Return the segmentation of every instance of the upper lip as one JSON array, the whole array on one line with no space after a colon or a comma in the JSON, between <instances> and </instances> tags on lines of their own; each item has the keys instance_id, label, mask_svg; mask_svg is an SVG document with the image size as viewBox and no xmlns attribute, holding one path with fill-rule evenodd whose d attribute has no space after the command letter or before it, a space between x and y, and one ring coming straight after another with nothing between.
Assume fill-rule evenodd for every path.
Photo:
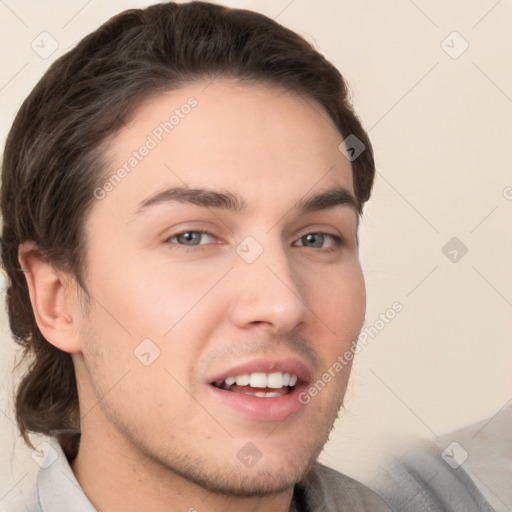
<instances>
[{"instance_id":1,"label":"upper lip","mask_svg":"<svg viewBox=\"0 0 512 512\"><path fill-rule=\"evenodd\" d=\"M298 381L302 383L309 383L311 373L308 365L299 359L292 357L283 357L279 358L275 356L267 356L254 358L248 361L233 366L228 369L221 371L208 380L209 384L223 381L229 377L234 377L245 374L249 374L257 372L268 373L280 372L297 375Z\"/></svg>"}]
</instances>

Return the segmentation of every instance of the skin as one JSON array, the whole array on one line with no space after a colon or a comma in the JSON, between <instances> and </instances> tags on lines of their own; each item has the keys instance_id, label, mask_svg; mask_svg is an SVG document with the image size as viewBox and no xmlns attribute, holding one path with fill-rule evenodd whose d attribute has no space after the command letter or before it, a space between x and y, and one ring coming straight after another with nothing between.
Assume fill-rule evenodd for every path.
<instances>
[{"instance_id":1,"label":"skin","mask_svg":"<svg viewBox=\"0 0 512 512\"><path fill-rule=\"evenodd\" d=\"M309 366L314 383L358 337L365 316L365 287L359 260L357 238L358 214L347 204L299 215L294 206L298 200L336 186L353 193L352 165L337 148L343 138L320 105L278 88L219 79L212 83L200 82L147 100L110 142L107 151L111 176L145 140L148 134L192 95L199 103L110 193L96 202L84 225L88 244L86 286L91 295L88 316L82 307L81 294L74 280L34 252L35 246L30 240L20 246L19 258L25 273L38 326L49 342L73 355L79 390L82 436L78 457L72 463L73 471L92 503L104 512L150 510L154 512L189 510L289 511L293 487L311 467L325 443L342 404L351 366L347 365L306 407L284 421L260 421L248 418L215 399L207 390L206 378L260 355L297 358ZM155 205L139 215L134 214L142 200L169 186L228 190L243 197L247 207L243 213L176 202ZM147 367L133 355L137 346L148 337L160 349L160 356ZM264 251L250 265L236 253L237 244L251 235ZM236 453L250 441L263 455L250 469L241 463ZM195 246L175 234L198 229L210 232ZM344 237L340 247L327 235L313 246L303 237L312 232Z\"/></svg>"}]
</instances>

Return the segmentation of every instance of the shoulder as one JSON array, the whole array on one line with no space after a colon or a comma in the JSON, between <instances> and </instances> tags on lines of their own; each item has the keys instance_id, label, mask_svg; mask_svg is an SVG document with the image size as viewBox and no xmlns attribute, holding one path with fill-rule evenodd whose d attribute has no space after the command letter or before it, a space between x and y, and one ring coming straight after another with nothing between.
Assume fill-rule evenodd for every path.
<instances>
[{"instance_id":1,"label":"shoulder","mask_svg":"<svg viewBox=\"0 0 512 512\"><path fill-rule=\"evenodd\" d=\"M443 512L447 510L470 512L492 512L493 510L459 463L455 463L458 455L452 451L447 453L447 448L443 451L436 445L430 443L422 442L410 446L407 451L385 464L378 481L375 482L376 488L391 506L398 510L405 509L422 511Z\"/></svg>"},{"instance_id":2,"label":"shoulder","mask_svg":"<svg viewBox=\"0 0 512 512\"><path fill-rule=\"evenodd\" d=\"M322 512L341 512L362 511L389 512L390 510L380 497L370 489L361 483L333 469L319 463L316 463L308 474L301 483L305 491L307 503L310 508L311 512L322 510Z\"/></svg>"}]
</instances>

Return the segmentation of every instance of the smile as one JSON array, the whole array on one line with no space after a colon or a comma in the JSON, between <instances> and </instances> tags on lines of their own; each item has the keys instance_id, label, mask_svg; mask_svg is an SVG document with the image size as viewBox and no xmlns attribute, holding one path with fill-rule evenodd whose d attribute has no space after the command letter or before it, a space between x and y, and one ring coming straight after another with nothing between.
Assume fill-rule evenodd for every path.
<instances>
[{"instance_id":1,"label":"smile","mask_svg":"<svg viewBox=\"0 0 512 512\"><path fill-rule=\"evenodd\" d=\"M296 374L292 374L279 372L266 373L261 372L247 373L235 376L230 376L223 380L211 384L222 390L254 396L261 398L270 398L282 396L291 393L296 385L298 379Z\"/></svg>"},{"instance_id":2,"label":"smile","mask_svg":"<svg viewBox=\"0 0 512 512\"><path fill-rule=\"evenodd\" d=\"M305 406L299 399L300 393L306 389L311 379L312 372L309 366L296 357L278 357L265 355L255 358L233 366L210 376L206 381L208 392L213 400L224 412L231 411L236 415L252 421L282 421L293 416L300 415L304 410Z\"/></svg>"}]
</instances>

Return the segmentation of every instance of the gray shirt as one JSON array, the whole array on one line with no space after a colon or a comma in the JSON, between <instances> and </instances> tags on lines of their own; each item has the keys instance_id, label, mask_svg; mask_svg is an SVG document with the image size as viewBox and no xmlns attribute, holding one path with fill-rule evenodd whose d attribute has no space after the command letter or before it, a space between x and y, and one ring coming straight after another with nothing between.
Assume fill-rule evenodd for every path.
<instances>
[{"instance_id":1,"label":"gray shirt","mask_svg":"<svg viewBox=\"0 0 512 512\"><path fill-rule=\"evenodd\" d=\"M512 512L512 401L492 417L441 437L434 443L409 444L406 451L381 468L380 477L374 480L373 485L393 509L411 512Z\"/></svg>"},{"instance_id":2,"label":"gray shirt","mask_svg":"<svg viewBox=\"0 0 512 512\"><path fill-rule=\"evenodd\" d=\"M35 485L29 492L19 496L7 503L0 503L0 512L97 512L86 496L75 477L65 455L56 438L50 438L50 449L38 472ZM373 491L356 481L326 466L316 463L313 468L299 486L303 491L306 508L311 512L354 512L359 511L390 512L390 510Z\"/></svg>"}]
</instances>

